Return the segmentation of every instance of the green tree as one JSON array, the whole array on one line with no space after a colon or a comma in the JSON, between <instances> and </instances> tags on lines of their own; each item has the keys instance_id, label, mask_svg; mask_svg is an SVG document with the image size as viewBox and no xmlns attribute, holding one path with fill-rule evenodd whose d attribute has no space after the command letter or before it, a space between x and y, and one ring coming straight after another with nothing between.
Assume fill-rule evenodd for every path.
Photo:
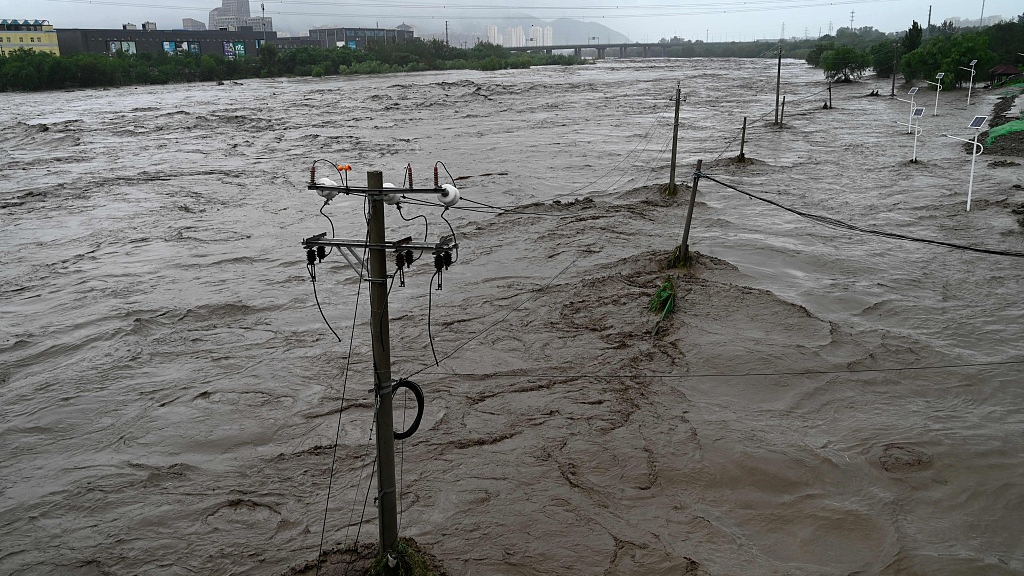
<instances>
[{"instance_id":1,"label":"green tree","mask_svg":"<svg viewBox=\"0 0 1024 576\"><path fill-rule=\"evenodd\" d=\"M923 29L917 21L913 21L912 25L903 37L901 42L902 52L907 54L917 49L921 45L923 37Z\"/></svg>"},{"instance_id":2,"label":"green tree","mask_svg":"<svg viewBox=\"0 0 1024 576\"><path fill-rule=\"evenodd\" d=\"M835 42L828 41L826 42L822 42L816 43L813 49L808 54L805 59L808 64L815 67L819 67L821 63L821 58L825 53L835 49L836 45Z\"/></svg>"},{"instance_id":3,"label":"green tree","mask_svg":"<svg viewBox=\"0 0 1024 576\"><path fill-rule=\"evenodd\" d=\"M866 53L849 46L840 46L823 54L821 60L821 66L824 72L825 78L831 81L848 82L861 77L863 73L869 66L869 57Z\"/></svg>"},{"instance_id":4,"label":"green tree","mask_svg":"<svg viewBox=\"0 0 1024 576\"><path fill-rule=\"evenodd\" d=\"M978 60L975 70L987 70L996 63L997 57L988 47L989 38L983 31L949 36L943 36L930 39L919 48L901 59L901 69L905 78L910 81L921 78L932 79L939 72L945 72L941 82L944 88L959 86L970 80L970 72L960 67L966 67L971 60Z\"/></svg>"},{"instance_id":5,"label":"green tree","mask_svg":"<svg viewBox=\"0 0 1024 576\"><path fill-rule=\"evenodd\" d=\"M884 78L890 77L894 72L894 65L896 57L896 53L897 43L889 40L884 40L873 45L869 50L871 66L879 77Z\"/></svg>"}]
</instances>

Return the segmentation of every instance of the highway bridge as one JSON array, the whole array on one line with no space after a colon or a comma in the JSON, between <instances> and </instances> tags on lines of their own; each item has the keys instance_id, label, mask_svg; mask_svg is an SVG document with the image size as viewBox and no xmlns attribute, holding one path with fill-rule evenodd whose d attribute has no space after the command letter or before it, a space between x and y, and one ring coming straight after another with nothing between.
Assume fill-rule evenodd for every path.
<instances>
[{"instance_id":1,"label":"highway bridge","mask_svg":"<svg viewBox=\"0 0 1024 576\"><path fill-rule=\"evenodd\" d=\"M626 42L622 43L586 44L567 44L561 45L539 46L505 47L509 52L538 52L542 51L549 55L556 51L567 51L572 50L575 57L580 58L584 50L597 50L597 59L605 59L609 49L614 55L616 49L618 58L626 58L628 49L642 49L641 57L666 57L668 49L676 45L668 43L635 43Z\"/></svg>"}]
</instances>

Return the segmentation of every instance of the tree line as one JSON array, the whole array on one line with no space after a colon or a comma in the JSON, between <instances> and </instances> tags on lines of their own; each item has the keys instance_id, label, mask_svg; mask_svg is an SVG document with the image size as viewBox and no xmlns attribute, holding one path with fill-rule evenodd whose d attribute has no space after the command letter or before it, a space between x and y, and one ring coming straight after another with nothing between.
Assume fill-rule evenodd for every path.
<instances>
[{"instance_id":1,"label":"tree line","mask_svg":"<svg viewBox=\"0 0 1024 576\"><path fill-rule=\"evenodd\" d=\"M808 63L823 70L826 79L833 81L849 81L860 78L868 69L873 69L879 77L887 78L899 72L907 82L920 79L933 80L938 71L946 73L940 81L944 88L961 86L971 80L970 61L977 60L975 67L976 79L998 64L1009 64L1024 60L1018 53L1024 53L1024 13L1014 21L1004 22L983 28L958 29L949 22L929 27L927 40L923 28L915 20L907 31L902 33L886 34L869 27L853 30L842 27L835 36L822 36L805 58Z\"/></svg>"},{"instance_id":2,"label":"tree line","mask_svg":"<svg viewBox=\"0 0 1024 576\"><path fill-rule=\"evenodd\" d=\"M547 65L575 65L583 62L572 56L539 54L513 54L500 46L484 43L466 49L450 46L441 41L415 38L399 44L372 44L365 49L305 47L283 50L272 44L264 44L255 58L229 59L219 55L127 53L119 52L111 56L103 54L77 54L62 56L25 49L14 50L0 57L0 91L27 91L229 80L289 76L322 76L460 69L495 70Z\"/></svg>"}]
</instances>

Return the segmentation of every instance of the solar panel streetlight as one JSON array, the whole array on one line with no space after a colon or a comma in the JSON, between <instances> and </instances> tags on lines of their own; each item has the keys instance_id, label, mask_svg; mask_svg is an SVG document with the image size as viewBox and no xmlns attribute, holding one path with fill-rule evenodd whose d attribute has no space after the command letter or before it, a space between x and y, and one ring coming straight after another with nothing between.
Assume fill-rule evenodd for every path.
<instances>
[{"instance_id":1,"label":"solar panel streetlight","mask_svg":"<svg viewBox=\"0 0 1024 576\"><path fill-rule=\"evenodd\" d=\"M897 98L897 100L910 103L910 117L907 124L908 126L908 135L911 131L910 125L912 124L916 105L914 101L915 96L919 89L918 87L912 87L908 93L911 98L908 100Z\"/></svg>"},{"instance_id":2,"label":"solar panel streetlight","mask_svg":"<svg viewBox=\"0 0 1024 576\"><path fill-rule=\"evenodd\" d=\"M936 77L939 82L934 82L928 81L928 83L936 86L937 88L935 106L933 116L937 115L937 107L939 98L939 94L942 89L942 85L941 81L944 76L944 72L939 72Z\"/></svg>"},{"instance_id":3,"label":"solar panel streetlight","mask_svg":"<svg viewBox=\"0 0 1024 576\"><path fill-rule=\"evenodd\" d=\"M977 60L975 59L970 62L970 68L960 67L958 68L965 70L969 70L971 74L967 104L969 107L970 103L971 94L973 86L973 78L975 74L975 67Z\"/></svg>"},{"instance_id":4,"label":"solar panel streetlight","mask_svg":"<svg viewBox=\"0 0 1024 576\"><path fill-rule=\"evenodd\" d=\"M974 173L976 157L982 153L984 148L978 141L981 129L988 119L988 116L975 116L968 127L977 130L973 140L965 139L945 134L941 135L947 137L957 140L973 144L973 148L970 177L969 182L967 206L967 211L970 211L972 195Z\"/></svg>"},{"instance_id":5,"label":"solar panel streetlight","mask_svg":"<svg viewBox=\"0 0 1024 576\"><path fill-rule=\"evenodd\" d=\"M919 107L914 110L912 114L912 118L918 118L918 124L914 125L915 132L914 135L914 141L913 154L911 162L913 163L917 163L916 152L918 137L922 131L919 125L920 119L924 115L925 109L924 107Z\"/></svg>"}]
</instances>

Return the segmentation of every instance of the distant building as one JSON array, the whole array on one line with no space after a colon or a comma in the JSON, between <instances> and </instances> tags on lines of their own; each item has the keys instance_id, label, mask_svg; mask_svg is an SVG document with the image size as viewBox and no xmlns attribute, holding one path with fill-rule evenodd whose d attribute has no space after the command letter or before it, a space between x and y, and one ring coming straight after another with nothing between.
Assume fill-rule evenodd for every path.
<instances>
[{"instance_id":1,"label":"distant building","mask_svg":"<svg viewBox=\"0 0 1024 576\"><path fill-rule=\"evenodd\" d=\"M543 29L543 46L550 46L554 45L554 32L552 26L548 26Z\"/></svg>"},{"instance_id":2,"label":"distant building","mask_svg":"<svg viewBox=\"0 0 1024 576\"><path fill-rule=\"evenodd\" d=\"M967 28L983 26L991 26L999 23L1005 20L1001 15L989 15L991 16L986 16L982 19L975 19L956 17L952 17L948 18L943 21L943 25L950 25L955 28Z\"/></svg>"},{"instance_id":3,"label":"distant building","mask_svg":"<svg viewBox=\"0 0 1024 576\"><path fill-rule=\"evenodd\" d=\"M182 21L184 30L196 31L207 30L206 24L200 21L190 18L184 18Z\"/></svg>"},{"instance_id":4,"label":"distant building","mask_svg":"<svg viewBox=\"0 0 1024 576\"><path fill-rule=\"evenodd\" d=\"M24 48L42 52L48 52L56 55L60 54L58 39L53 27L47 20L5 20L0 20L0 54L5 54L20 48Z\"/></svg>"},{"instance_id":5,"label":"distant building","mask_svg":"<svg viewBox=\"0 0 1024 576\"><path fill-rule=\"evenodd\" d=\"M222 6L211 10L209 14L209 30L238 30L247 26L259 31L268 31L273 30L272 18L256 17L251 15L249 0L222 0Z\"/></svg>"},{"instance_id":6,"label":"distant building","mask_svg":"<svg viewBox=\"0 0 1024 576\"><path fill-rule=\"evenodd\" d=\"M241 30L204 30L200 31L186 30L88 29L60 29L55 32L62 54L86 53L114 55L120 52L128 54L144 53L157 54L161 52L171 54L185 53L200 55L219 55L230 59L256 56L266 36L266 42L274 43L276 39L276 32L255 31L247 26Z\"/></svg>"},{"instance_id":7,"label":"distant building","mask_svg":"<svg viewBox=\"0 0 1024 576\"><path fill-rule=\"evenodd\" d=\"M509 27L505 29L503 36L504 44L502 45L509 47L521 47L526 45L526 37L522 26L518 26L514 28Z\"/></svg>"},{"instance_id":8,"label":"distant building","mask_svg":"<svg viewBox=\"0 0 1024 576\"><path fill-rule=\"evenodd\" d=\"M415 36L411 29L401 30L397 28L393 29L369 28L317 28L309 30L309 37L308 42L312 45L324 48L335 47L347 47L353 49L365 49L368 44L376 42L391 44L408 41Z\"/></svg>"},{"instance_id":9,"label":"distant building","mask_svg":"<svg viewBox=\"0 0 1024 576\"><path fill-rule=\"evenodd\" d=\"M142 28L144 30L148 31L152 31L157 30L157 26L155 22L149 21L143 23Z\"/></svg>"},{"instance_id":10,"label":"distant building","mask_svg":"<svg viewBox=\"0 0 1024 576\"><path fill-rule=\"evenodd\" d=\"M487 25L486 28L487 41L492 44L497 45L503 45L503 40L502 35L498 33L498 28L494 25Z\"/></svg>"}]
</instances>

